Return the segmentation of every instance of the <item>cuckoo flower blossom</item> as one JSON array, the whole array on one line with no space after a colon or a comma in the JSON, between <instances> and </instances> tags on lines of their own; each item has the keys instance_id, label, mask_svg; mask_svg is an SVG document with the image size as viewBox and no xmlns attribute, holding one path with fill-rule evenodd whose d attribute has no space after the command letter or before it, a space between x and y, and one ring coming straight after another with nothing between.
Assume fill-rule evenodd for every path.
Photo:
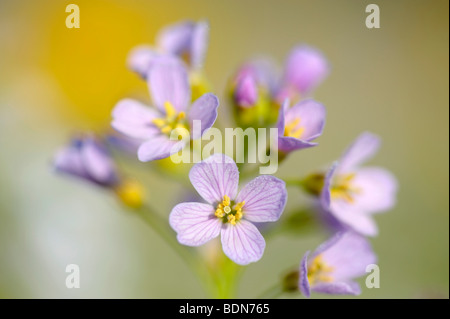
<instances>
[{"instance_id":1,"label":"cuckoo flower blossom","mask_svg":"<svg viewBox=\"0 0 450 319\"><path fill-rule=\"evenodd\" d=\"M138 73L145 79L156 58L166 55L170 55L177 56L181 58L186 58L188 64L193 71L199 71L203 66L209 42L209 24L205 21L193 22L195 21L184 21L168 26L160 31L157 36L155 48L148 46L139 46L132 50L128 58L128 65L130 69Z\"/></svg>"},{"instance_id":2,"label":"cuckoo flower blossom","mask_svg":"<svg viewBox=\"0 0 450 319\"><path fill-rule=\"evenodd\" d=\"M74 138L69 145L59 150L54 158L53 163L56 170L63 173L80 178L100 186L107 187L115 187L119 182L117 171L113 161L105 146L97 139L91 136Z\"/></svg>"},{"instance_id":3,"label":"cuckoo flower blossom","mask_svg":"<svg viewBox=\"0 0 450 319\"><path fill-rule=\"evenodd\" d=\"M343 227L352 229L364 235L371 236L375 236L378 232L377 227L372 217L374 213L387 211L393 207L395 203L397 187L397 182L394 176L388 171L382 168L376 167L359 167L362 163L372 157L377 151L380 144L380 139L375 135L367 132L360 135L342 156L340 160L329 170L325 178L324 185L321 194L321 201L322 207L338 221Z\"/></svg>"},{"instance_id":4,"label":"cuckoo flower blossom","mask_svg":"<svg viewBox=\"0 0 450 319\"><path fill-rule=\"evenodd\" d=\"M187 72L183 64L178 59L163 57L153 66L148 74L148 83L152 99L156 109L150 108L135 100L129 99L121 100L115 107L112 114L113 118L112 125L116 130L131 137L143 141L138 150L138 159L144 162L166 158L180 150L185 146L184 142L169 139L173 130L182 130L186 129L192 131L194 120L201 124L201 129L190 134L193 139L199 138L215 123L219 101L215 95L208 93L203 95L190 105L191 94L189 85Z\"/></svg>"},{"instance_id":5,"label":"cuckoo flower blossom","mask_svg":"<svg viewBox=\"0 0 450 319\"><path fill-rule=\"evenodd\" d=\"M262 175L252 180L238 192L239 172L235 162L230 158L221 154L216 154L197 164L191 169L189 177L195 189L207 203L189 202L179 204L174 207L169 217L170 225L177 233L177 239L182 244L190 246L200 246L220 235L224 253L237 264L245 265L257 261L262 257L265 247L265 240L253 223L278 221L284 209L287 198L287 192L283 181L272 176Z\"/></svg>"},{"instance_id":6,"label":"cuckoo flower blossom","mask_svg":"<svg viewBox=\"0 0 450 319\"><path fill-rule=\"evenodd\" d=\"M278 150L286 154L292 151L312 147L318 145L318 144L312 141L321 135L325 124L326 111L323 105L311 99L310 99L299 102L289 109L289 102L287 99L280 108L279 116L277 124L278 132Z\"/></svg>"},{"instance_id":7,"label":"cuckoo flower blossom","mask_svg":"<svg viewBox=\"0 0 450 319\"><path fill-rule=\"evenodd\" d=\"M375 263L377 258L373 251L369 242L362 236L352 232L346 232L337 234L317 248L311 255L307 252L304 256L300 264L299 279L299 288L304 296L309 297L312 291L325 294L344 295L359 295L361 292L360 285L352 280L365 274L367 266Z\"/></svg>"}]
</instances>

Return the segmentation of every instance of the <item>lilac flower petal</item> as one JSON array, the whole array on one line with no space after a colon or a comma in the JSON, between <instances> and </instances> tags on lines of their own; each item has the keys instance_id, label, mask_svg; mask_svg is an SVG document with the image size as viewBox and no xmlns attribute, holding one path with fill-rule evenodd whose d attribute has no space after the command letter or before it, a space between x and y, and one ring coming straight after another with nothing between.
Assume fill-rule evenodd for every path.
<instances>
[{"instance_id":1,"label":"lilac flower petal","mask_svg":"<svg viewBox=\"0 0 450 319\"><path fill-rule=\"evenodd\" d=\"M352 281L348 282L324 282L318 283L313 286L311 290L315 292L324 294L341 295L357 295L361 294L361 289L358 283Z\"/></svg>"},{"instance_id":2,"label":"lilac flower petal","mask_svg":"<svg viewBox=\"0 0 450 319\"><path fill-rule=\"evenodd\" d=\"M315 258L315 257L331 248L336 245L336 243L340 241L343 236L344 236L346 232L338 232L336 233L326 241L320 245L319 246L313 253L311 256L311 258Z\"/></svg>"},{"instance_id":3,"label":"lilac flower petal","mask_svg":"<svg viewBox=\"0 0 450 319\"><path fill-rule=\"evenodd\" d=\"M234 160L224 154L215 154L193 166L189 174L190 181L199 194L209 203L214 205L222 201L225 194L233 200L236 197L239 179L239 172Z\"/></svg>"},{"instance_id":4,"label":"lilac flower petal","mask_svg":"<svg viewBox=\"0 0 450 319\"><path fill-rule=\"evenodd\" d=\"M277 67L275 62L270 58L266 57L259 57L254 59L249 63L252 68L258 83L268 90L270 93L274 93L277 89L280 81L280 73Z\"/></svg>"},{"instance_id":5,"label":"lilac flower petal","mask_svg":"<svg viewBox=\"0 0 450 319\"><path fill-rule=\"evenodd\" d=\"M368 236L376 236L378 233L378 229L371 215L370 215L359 209L354 205L344 200L338 199L340 200L332 200L329 211L336 219L350 228L359 233Z\"/></svg>"},{"instance_id":6,"label":"lilac flower petal","mask_svg":"<svg viewBox=\"0 0 450 319\"><path fill-rule=\"evenodd\" d=\"M288 98L286 98L280 107L279 112L279 114L277 122L278 136L284 136L285 124L285 114L289 107L290 102Z\"/></svg>"},{"instance_id":7,"label":"lilac flower petal","mask_svg":"<svg viewBox=\"0 0 450 319\"><path fill-rule=\"evenodd\" d=\"M295 105L286 111L285 116L285 122L288 123L296 119L300 119L298 126L304 129L300 139L306 141L310 141L318 137L322 134L325 123L326 113L325 107L321 104L311 99L310 99L299 102Z\"/></svg>"},{"instance_id":8,"label":"lilac flower petal","mask_svg":"<svg viewBox=\"0 0 450 319\"><path fill-rule=\"evenodd\" d=\"M317 143L304 141L296 138L295 137L283 136L279 136L278 139L278 147L279 151L286 153L293 152L291 151L299 150L316 146L319 144Z\"/></svg>"},{"instance_id":9,"label":"lilac flower petal","mask_svg":"<svg viewBox=\"0 0 450 319\"><path fill-rule=\"evenodd\" d=\"M307 251L303 257L300 264L299 271L299 284L298 284L300 292L306 297L309 298L310 296L311 291L310 284L308 278L308 259L309 251Z\"/></svg>"},{"instance_id":10,"label":"lilac flower petal","mask_svg":"<svg viewBox=\"0 0 450 319\"><path fill-rule=\"evenodd\" d=\"M358 166L372 157L378 150L380 146L380 138L376 135L369 132L365 132L358 136L358 137L348 149L344 153L341 157L340 162L339 172L347 172L355 170Z\"/></svg>"},{"instance_id":11,"label":"lilac flower petal","mask_svg":"<svg viewBox=\"0 0 450 319\"><path fill-rule=\"evenodd\" d=\"M179 55L189 49L192 37L192 33L195 25L195 23L191 21L184 21L169 26L161 30L157 36L156 42L158 47L162 49L163 52L168 53Z\"/></svg>"},{"instance_id":12,"label":"lilac flower petal","mask_svg":"<svg viewBox=\"0 0 450 319\"><path fill-rule=\"evenodd\" d=\"M177 239L182 244L190 246L199 246L204 244L219 235L223 223L221 219L217 218L214 214L215 208L208 204L190 202L186 203L182 203L175 206L172 210L169 217L169 222L171 226L177 233Z\"/></svg>"},{"instance_id":13,"label":"lilac flower petal","mask_svg":"<svg viewBox=\"0 0 450 319\"><path fill-rule=\"evenodd\" d=\"M358 277L362 276L366 274L366 268L368 265L376 263L377 258L368 240L362 236L353 232L346 232L320 253L322 258L326 265L332 267L333 271L331 275L334 281L340 282L343 281L345 282ZM314 253L318 256L318 251Z\"/></svg>"},{"instance_id":14,"label":"lilac flower petal","mask_svg":"<svg viewBox=\"0 0 450 319\"><path fill-rule=\"evenodd\" d=\"M191 99L191 95L187 70L183 63L172 57L164 57L155 62L148 74L148 81L153 103L163 112L165 112L164 104L167 102L171 102L175 109L179 111L185 111Z\"/></svg>"},{"instance_id":15,"label":"lilac flower petal","mask_svg":"<svg viewBox=\"0 0 450 319\"><path fill-rule=\"evenodd\" d=\"M221 234L221 239L224 252L231 260L240 265L246 265L252 262L256 262L262 257L265 247L265 241L263 237L256 227L251 223L242 219L234 225L228 223L224 224Z\"/></svg>"},{"instance_id":16,"label":"lilac flower petal","mask_svg":"<svg viewBox=\"0 0 450 319\"><path fill-rule=\"evenodd\" d=\"M238 203L245 201L243 209L244 219L254 222L273 222L279 219L285 207L287 199L287 192L285 182L273 176L267 175L261 175L249 182L239 193L236 199Z\"/></svg>"},{"instance_id":17,"label":"lilac flower petal","mask_svg":"<svg viewBox=\"0 0 450 319\"><path fill-rule=\"evenodd\" d=\"M287 60L285 68L285 82L293 86L302 94L307 94L316 88L329 74L329 66L327 60L319 50L303 45L297 47L292 50Z\"/></svg>"},{"instance_id":18,"label":"lilac flower petal","mask_svg":"<svg viewBox=\"0 0 450 319\"><path fill-rule=\"evenodd\" d=\"M396 194L398 186L396 178L388 171L384 169L375 167L363 168L359 169L353 181L354 187L360 191L355 194L355 201L354 205L356 206L362 211L370 213L381 212L387 211L395 205L396 199Z\"/></svg>"},{"instance_id":19,"label":"lilac flower petal","mask_svg":"<svg viewBox=\"0 0 450 319\"><path fill-rule=\"evenodd\" d=\"M128 56L127 60L127 64L128 68L137 73L143 78L145 79L149 70L151 66L155 60L159 55L152 47L143 45L137 47L132 50Z\"/></svg>"},{"instance_id":20,"label":"lilac flower petal","mask_svg":"<svg viewBox=\"0 0 450 319\"><path fill-rule=\"evenodd\" d=\"M170 140L168 136L164 135L160 135L153 137L141 145L138 150L138 159L143 162L146 162L166 158L173 154L177 153L179 151L184 148L185 144L183 141L178 141Z\"/></svg>"},{"instance_id":21,"label":"lilac flower petal","mask_svg":"<svg viewBox=\"0 0 450 319\"><path fill-rule=\"evenodd\" d=\"M97 143L91 138L87 138L84 143L80 151L81 157L85 168L90 177L96 181L102 184L112 184L117 181L116 170L115 166L110 156L107 152L106 149Z\"/></svg>"},{"instance_id":22,"label":"lilac flower petal","mask_svg":"<svg viewBox=\"0 0 450 319\"><path fill-rule=\"evenodd\" d=\"M192 139L197 139L201 137L205 131L212 127L217 117L217 109L219 105L219 100L214 94L210 93L206 93L196 100L192 105L189 111L188 116L190 122L192 135ZM193 132L193 122L195 120L201 121L201 130L198 132Z\"/></svg>"},{"instance_id":23,"label":"lilac flower petal","mask_svg":"<svg viewBox=\"0 0 450 319\"><path fill-rule=\"evenodd\" d=\"M160 131L156 127L152 125L152 120L161 115L138 101L130 99L123 99L117 103L112 113L113 119L111 124L113 128L122 133L131 137L141 139L149 139Z\"/></svg>"},{"instance_id":24,"label":"lilac flower petal","mask_svg":"<svg viewBox=\"0 0 450 319\"><path fill-rule=\"evenodd\" d=\"M195 26L193 30L191 41L191 63L192 67L196 70L201 69L203 66L209 42L209 23L206 21L199 21Z\"/></svg>"},{"instance_id":25,"label":"lilac flower petal","mask_svg":"<svg viewBox=\"0 0 450 319\"><path fill-rule=\"evenodd\" d=\"M241 79L237 83L235 88L234 97L235 101L240 107L247 108L251 107L255 105L258 99L258 89L256 81L254 77L250 75L246 75L241 77Z\"/></svg>"}]
</instances>

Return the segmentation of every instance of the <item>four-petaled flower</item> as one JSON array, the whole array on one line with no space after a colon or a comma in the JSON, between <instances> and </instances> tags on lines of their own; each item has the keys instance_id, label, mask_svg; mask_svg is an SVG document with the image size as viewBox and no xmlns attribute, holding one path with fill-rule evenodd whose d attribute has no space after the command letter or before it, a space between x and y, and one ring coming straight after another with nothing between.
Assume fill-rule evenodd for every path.
<instances>
[{"instance_id":1,"label":"four-petaled flower","mask_svg":"<svg viewBox=\"0 0 450 319\"><path fill-rule=\"evenodd\" d=\"M112 112L113 120L111 124L115 129L124 134L143 141L138 150L138 159L143 162L166 158L179 151L185 146L185 142L170 139L171 131L179 129L191 130L191 139L198 139L213 125L217 117L217 110L219 102L216 96L210 93L204 94L189 107L191 96L187 72L183 64L176 58L163 57L151 68L147 79L153 103L158 109L152 109L135 100L129 99L120 100ZM192 131L194 121L198 121L201 127L198 131Z\"/></svg>"},{"instance_id":2,"label":"four-petaled flower","mask_svg":"<svg viewBox=\"0 0 450 319\"><path fill-rule=\"evenodd\" d=\"M278 133L278 149L283 153L288 153L292 151L312 147L318 145L318 144L312 141L321 135L325 124L326 111L324 106L312 99L304 100L289 108L289 100L287 99L280 108L279 118L277 123Z\"/></svg>"},{"instance_id":3,"label":"four-petaled flower","mask_svg":"<svg viewBox=\"0 0 450 319\"><path fill-rule=\"evenodd\" d=\"M284 209L287 198L287 193L284 181L272 176L262 175L252 180L238 192L239 172L235 162L227 156L220 154L216 154L193 166L189 174L191 182L197 191L207 203L189 202L176 205L171 212L169 219L171 227L177 232L177 239L182 244L190 246L200 246L221 234L221 240L224 252L235 263L243 265L258 261L262 257L265 247L265 240L257 228L251 222L273 222L278 220Z\"/></svg>"},{"instance_id":4,"label":"four-petaled flower","mask_svg":"<svg viewBox=\"0 0 450 319\"><path fill-rule=\"evenodd\" d=\"M366 132L359 136L356 140L346 151L338 162L333 165L326 175L321 195L321 202L323 209L339 222L342 227L352 229L364 235L371 236L375 236L378 231L377 227L372 217L372 213L382 212L386 211L394 206L396 198L397 186L397 182L394 176L388 171L382 168L376 167L370 167L360 168L361 164L373 156L377 151L380 145L380 140L376 135Z\"/></svg>"},{"instance_id":5,"label":"four-petaled flower","mask_svg":"<svg viewBox=\"0 0 450 319\"><path fill-rule=\"evenodd\" d=\"M345 294L354 295L358 295L361 291L358 283L352 280L365 274L367 266L375 263L377 258L373 251L369 242L363 237L353 232L336 233L337 234L317 248L310 256L308 251L304 256L300 264L298 285L300 290L304 296L309 297L312 291L320 293L341 295Z\"/></svg>"}]
</instances>

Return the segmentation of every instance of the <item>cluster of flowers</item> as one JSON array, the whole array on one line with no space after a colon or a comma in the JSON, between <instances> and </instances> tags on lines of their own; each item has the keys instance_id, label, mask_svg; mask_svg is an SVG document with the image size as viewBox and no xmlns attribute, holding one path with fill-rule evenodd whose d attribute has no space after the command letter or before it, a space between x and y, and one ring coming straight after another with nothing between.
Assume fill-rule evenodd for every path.
<instances>
[{"instance_id":1,"label":"cluster of flowers","mask_svg":"<svg viewBox=\"0 0 450 319\"><path fill-rule=\"evenodd\" d=\"M392 208L395 203L397 184L391 173L379 167L360 167L363 163L377 153L381 140L375 135L367 132L360 135L328 171L322 171L298 180L298 185L316 200L317 215L335 234L312 254L305 254L296 273L296 288L308 297L311 291L333 294L359 294L360 289L354 278L364 275L367 265L376 263L376 257L366 237L377 235L377 228L372 215ZM198 139L215 124L220 100L213 94L203 71L209 36L208 22L185 21L165 28L158 34L156 47L140 46L130 53L127 66L148 83L153 107L147 106L137 100L127 99L119 101L112 111L112 127L121 134L120 141L134 151L140 161L145 162L164 159L184 148L187 143L169 139L171 132L180 128L192 130L192 121L201 121L201 130L192 139ZM285 209L287 198L286 184L283 180L269 175L259 175L239 190L239 170L232 158L222 154L215 154L192 167L189 178L193 186L206 203L188 202L177 204L170 213L169 221L181 245L200 246L220 235L224 254L237 264L244 265L260 260L265 250L265 241L260 230L261 223L277 222ZM301 45L291 50L281 75L273 64L265 60L253 60L242 65L229 83L229 98L237 125L241 127L278 127L279 159L284 159L291 152L316 146L314 140L322 134L326 115L325 106L310 98L313 91L329 74L329 65L322 53L308 46ZM132 207L142 206L142 190L139 185L120 175L102 139L89 134L77 138L58 152L53 163L57 170L89 181L95 184L115 191L123 202Z\"/></svg>"}]
</instances>

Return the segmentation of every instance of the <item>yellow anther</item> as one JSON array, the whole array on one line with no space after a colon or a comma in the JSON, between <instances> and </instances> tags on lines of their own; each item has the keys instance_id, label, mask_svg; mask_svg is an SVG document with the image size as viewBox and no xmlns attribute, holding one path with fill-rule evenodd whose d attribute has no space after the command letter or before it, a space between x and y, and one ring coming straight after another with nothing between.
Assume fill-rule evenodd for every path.
<instances>
[{"instance_id":1,"label":"yellow anther","mask_svg":"<svg viewBox=\"0 0 450 319\"><path fill-rule=\"evenodd\" d=\"M227 219L230 224L235 225L236 225L236 217L234 215L230 214L228 216L227 214Z\"/></svg>"},{"instance_id":2,"label":"yellow anther","mask_svg":"<svg viewBox=\"0 0 450 319\"><path fill-rule=\"evenodd\" d=\"M172 104L168 101L167 100L164 104L164 107L166 111L166 116L167 118L171 118L175 116L177 114L176 110Z\"/></svg>"},{"instance_id":3,"label":"yellow anther","mask_svg":"<svg viewBox=\"0 0 450 319\"><path fill-rule=\"evenodd\" d=\"M178 121L181 120L185 119L186 115L186 113L182 111L179 113L178 112L177 119Z\"/></svg>"},{"instance_id":4,"label":"yellow anther","mask_svg":"<svg viewBox=\"0 0 450 319\"><path fill-rule=\"evenodd\" d=\"M215 216L219 218L225 217L223 216L226 214L222 211L224 210L218 209L215 211Z\"/></svg>"},{"instance_id":5,"label":"yellow anther","mask_svg":"<svg viewBox=\"0 0 450 319\"><path fill-rule=\"evenodd\" d=\"M235 219L238 220L240 220L241 219L243 215L241 210L238 210L235 215Z\"/></svg>"},{"instance_id":6,"label":"yellow anther","mask_svg":"<svg viewBox=\"0 0 450 319\"><path fill-rule=\"evenodd\" d=\"M304 131L304 127L298 127L299 123L300 125L301 120L300 118L296 118L293 120L285 126L284 135L287 136L296 138L300 138L302 135Z\"/></svg>"},{"instance_id":7,"label":"yellow anther","mask_svg":"<svg viewBox=\"0 0 450 319\"><path fill-rule=\"evenodd\" d=\"M159 128L161 128L165 126L167 122L166 119L162 118L156 118L152 120L152 123L158 127Z\"/></svg>"},{"instance_id":8,"label":"yellow anther","mask_svg":"<svg viewBox=\"0 0 450 319\"><path fill-rule=\"evenodd\" d=\"M245 205L245 201L243 201L237 204L233 207L235 210L241 210L244 205Z\"/></svg>"},{"instance_id":9,"label":"yellow anther","mask_svg":"<svg viewBox=\"0 0 450 319\"><path fill-rule=\"evenodd\" d=\"M229 206L230 204L230 200L229 196L225 195L224 194L224 199L222 203L223 203L224 206Z\"/></svg>"},{"instance_id":10,"label":"yellow anther","mask_svg":"<svg viewBox=\"0 0 450 319\"><path fill-rule=\"evenodd\" d=\"M162 133L167 134L171 132L172 131L172 127L168 125L167 125L163 127L162 126L161 131Z\"/></svg>"}]
</instances>

